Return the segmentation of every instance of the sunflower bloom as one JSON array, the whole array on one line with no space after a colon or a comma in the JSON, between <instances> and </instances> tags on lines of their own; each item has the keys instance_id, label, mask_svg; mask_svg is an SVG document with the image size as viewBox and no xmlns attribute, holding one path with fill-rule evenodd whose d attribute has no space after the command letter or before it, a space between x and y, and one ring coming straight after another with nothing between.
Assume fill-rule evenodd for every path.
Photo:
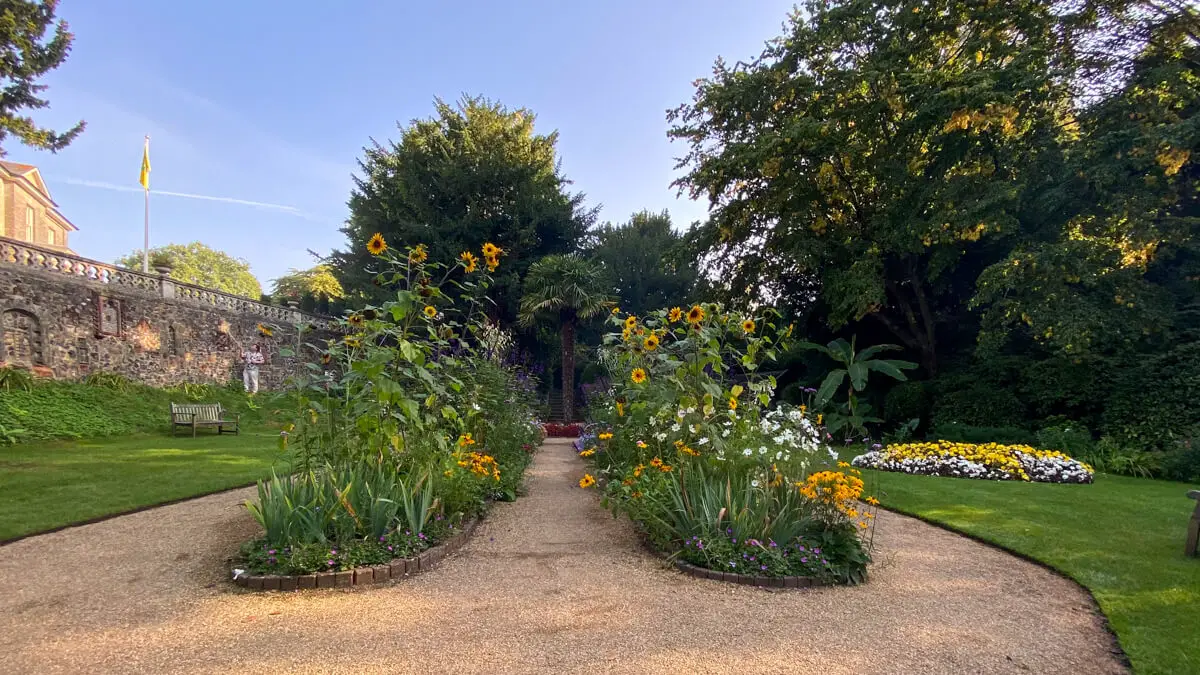
<instances>
[{"instance_id":1,"label":"sunflower bloom","mask_svg":"<svg viewBox=\"0 0 1200 675\"><path fill-rule=\"evenodd\" d=\"M494 256L485 256L485 264L489 272L493 272L497 268L499 264L498 257Z\"/></svg>"},{"instance_id":2,"label":"sunflower bloom","mask_svg":"<svg viewBox=\"0 0 1200 675\"><path fill-rule=\"evenodd\" d=\"M755 332L756 326L755 322L751 319L746 319L742 324L743 331L747 334L752 334Z\"/></svg>"},{"instance_id":3,"label":"sunflower bloom","mask_svg":"<svg viewBox=\"0 0 1200 675\"><path fill-rule=\"evenodd\" d=\"M611 311L611 314L615 316L616 314L617 316L620 312L620 307L618 306L614 306Z\"/></svg>"},{"instance_id":4,"label":"sunflower bloom","mask_svg":"<svg viewBox=\"0 0 1200 675\"><path fill-rule=\"evenodd\" d=\"M490 242L484 244L481 250L485 258L496 258L502 253L502 249Z\"/></svg>"},{"instance_id":5,"label":"sunflower bloom","mask_svg":"<svg viewBox=\"0 0 1200 675\"><path fill-rule=\"evenodd\" d=\"M648 351L654 351L658 348L659 344L659 340L657 336L652 334L645 338L643 343L643 347Z\"/></svg>"},{"instance_id":6,"label":"sunflower bloom","mask_svg":"<svg viewBox=\"0 0 1200 675\"><path fill-rule=\"evenodd\" d=\"M424 314L431 319L437 315L437 310L434 306L426 305L423 310Z\"/></svg>"},{"instance_id":7,"label":"sunflower bloom","mask_svg":"<svg viewBox=\"0 0 1200 675\"><path fill-rule=\"evenodd\" d=\"M357 336L349 335L344 338L344 342L348 347L355 348L359 347L361 344L361 339Z\"/></svg>"},{"instance_id":8,"label":"sunflower bloom","mask_svg":"<svg viewBox=\"0 0 1200 675\"><path fill-rule=\"evenodd\" d=\"M410 263L417 264L425 262L428 257L428 251L424 244L419 244L409 252L409 259Z\"/></svg>"},{"instance_id":9,"label":"sunflower bloom","mask_svg":"<svg viewBox=\"0 0 1200 675\"><path fill-rule=\"evenodd\" d=\"M596 482L595 478L590 474L585 474L579 481L579 487L585 489L593 486Z\"/></svg>"},{"instance_id":10,"label":"sunflower bloom","mask_svg":"<svg viewBox=\"0 0 1200 675\"><path fill-rule=\"evenodd\" d=\"M463 264L465 272L470 273L474 272L477 268L478 258L468 251L463 251L459 257Z\"/></svg>"},{"instance_id":11,"label":"sunflower bloom","mask_svg":"<svg viewBox=\"0 0 1200 675\"><path fill-rule=\"evenodd\" d=\"M257 325L257 329L260 334L265 337L271 337L274 331L269 327L261 323Z\"/></svg>"},{"instance_id":12,"label":"sunflower bloom","mask_svg":"<svg viewBox=\"0 0 1200 675\"><path fill-rule=\"evenodd\" d=\"M647 375L644 369L640 368L635 368L631 374L631 380L636 384L641 384L645 382L647 378Z\"/></svg>"},{"instance_id":13,"label":"sunflower bloom","mask_svg":"<svg viewBox=\"0 0 1200 675\"><path fill-rule=\"evenodd\" d=\"M703 308L698 305L694 305L687 313L687 321L693 324L697 324L704 320L705 316L705 312Z\"/></svg>"},{"instance_id":14,"label":"sunflower bloom","mask_svg":"<svg viewBox=\"0 0 1200 675\"><path fill-rule=\"evenodd\" d=\"M673 323L680 321L683 315L681 308L678 307L674 307L670 309L668 316L668 320Z\"/></svg>"},{"instance_id":15,"label":"sunflower bloom","mask_svg":"<svg viewBox=\"0 0 1200 675\"><path fill-rule=\"evenodd\" d=\"M632 331L636 328L637 324L637 320L636 316L631 315L626 318L624 323L625 329Z\"/></svg>"},{"instance_id":16,"label":"sunflower bloom","mask_svg":"<svg viewBox=\"0 0 1200 675\"><path fill-rule=\"evenodd\" d=\"M738 402L736 398L731 397L728 401L728 405L730 410L736 410L738 406Z\"/></svg>"},{"instance_id":17,"label":"sunflower bloom","mask_svg":"<svg viewBox=\"0 0 1200 675\"><path fill-rule=\"evenodd\" d=\"M370 254L377 256L382 255L388 248L382 234L377 232L371 237L367 243L367 249Z\"/></svg>"},{"instance_id":18,"label":"sunflower bloom","mask_svg":"<svg viewBox=\"0 0 1200 675\"><path fill-rule=\"evenodd\" d=\"M356 328L361 328L364 322L364 317L360 314L355 313L348 317L348 322L351 327Z\"/></svg>"}]
</instances>

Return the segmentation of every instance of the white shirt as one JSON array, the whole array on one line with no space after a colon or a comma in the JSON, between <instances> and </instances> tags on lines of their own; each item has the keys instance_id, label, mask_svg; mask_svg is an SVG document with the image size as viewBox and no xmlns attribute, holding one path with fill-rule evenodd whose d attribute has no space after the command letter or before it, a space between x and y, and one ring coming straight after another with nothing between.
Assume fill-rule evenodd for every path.
<instances>
[{"instance_id":1,"label":"white shirt","mask_svg":"<svg viewBox=\"0 0 1200 675\"><path fill-rule=\"evenodd\" d=\"M245 364L251 366L257 366L265 363L265 358L263 353L257 351L250 350L243 352L242 357Z\"/></svg>"}]
</instances>

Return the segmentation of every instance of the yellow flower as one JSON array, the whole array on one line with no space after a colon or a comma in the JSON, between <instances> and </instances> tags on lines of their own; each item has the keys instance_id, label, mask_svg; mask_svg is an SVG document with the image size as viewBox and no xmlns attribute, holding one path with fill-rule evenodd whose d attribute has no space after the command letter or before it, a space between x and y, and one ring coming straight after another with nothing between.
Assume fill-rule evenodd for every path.
<instances>
[{"instance_id":1,"label":"yellow flower","mask_svg":"<svg viewBox=\"0 0 1200 675\"><path fill-rule=\"evenodd\" d=\"M474 272L477 268L478 259L471 252L465 251L460 254L459 258L463 263L465 272L470 273Z\"/></svg>"},{"instance_id":2,"label":"yellow flower","mask_svg":"<svg viewBox=\"0 0 1200 675\"><path fill-rule=\"evenodd\" d=\"M354 348L361 346L361 339L357 336L349 335L344 337L344 343L348 346Z\"/></svg>"},{"instance_id":3,"label":"yellow flower","mask_svg":"<svg viewBox=\"0 0 1200 675\"><path fill-rule=\"evenodd\" d=\"M679 449L683 453L692 456L700 456L700 453L689 446L684 445Z\"/></svg>"},{"instance_id":4,"label":"yellow flower","mask_svg":"<svg viewBox=\"0 0 1200 675\"><path fill-rule=\"evenodd\" d=\"M631 380L636 384L640 384L646 381L647 377L646 372L641 368L635 368L631 374Z\"/></svg>"},{"instance_id":5,"label":"yellow flower","mask_svg":"<svg viewBox=\"0 0 1200 675\"><path fill-rule=\"evenodd\" d=\"M485 263L487 268L489 272L493 272L499 266L498 257L492 256L485 256Z\"/></svg>"},{"instance_id":6,"label":"yellow flower","mask_svg":"<svg viewBox=\"0 0 1200 675\"><path fill-rule=\"evenodd\" d=\"M650 466L654 467L659 468L663 465L663 461L658 457L654 457L650 462Z\"/></svg>"},{"instance_id":7,"label":"yellow flower","mask_svg":"<svg viewBox=\"0 0 1200 675\"><path fill-rule=\"evenodd\" d=\"M736 410L738 406L737 399L731 397L728 401L728 405L731 410Z\"/></svg>"},{"instance_id":8,"label":"yellow flower","mask_svg":"<svg viewBox=\"0 0 1200 675\"><path fill-rule=\"evenodd\" d=\"M613 438L613 434L608 432L603 432L598 435L599 440L608 440Z\"/></svg>"},{"instance_id":9,"label":"yellow flower","mask_svg":"<svg viewBox=\"0 0 1200 675\"><path fill-rule=\"evenodd\" d=\"M620 309L618 306L614 306L611 311L611 314L615 316L619 314L620 313Z\"/></svg>"},{"instance_id":10,"label":"yellow flower","mask_svg":"<svg viewBox=\"0 0 1200 675\"><path fill-rule=\"evenodd\" d=\"M361 327L364 322L364 317L360 314L356 313L348 317L348 322L350 326L357 329Z\"/></svg>"},{"instance_id":11,"label":"yellow flower","mask_svg":"<svg viewBox=\"0 0 1200 675\"><path fill-rule=\"evenodd\" d=\"M659 467L660 471L664 473L671 472L673 467L671 465L663 464L663 465Z\"/></svg>"},{"instance_id":12,"label":"yellow flower","mask_svg":"<svg viewBox=\"0 0 1200 675\"><path fill-rule=\"evenodd\" d=\"M637 319L635 315L630 315L625 319L624 324L626 330L632 330L636 328L637 324Z\"/></svg>"},{"instance_id":13,"label":"yellow flower","mask_svg":"<svg viewBox=\"0 0 1200 675\"><path fill-rule=\"evenodd\" d=\"M409 252L409 259L410 263L417 264L425 262L428 257L428 251L424 244L419 244Z\"/></svg>"},{"instance_id":14,"label":"yellow flower","mask_svg":"<svg viewBox=\"0 0 1200 675\"><path fill-rule=\"evenodd\" d=\"M502 253L502 249L489 242L484 244L481 250L485 258L496 258Z\"/></svg>"},{"instance_id":15,"label":"yellow flower","mask_svg":"<svg viewBox=\"0 0 1200 675\"><path fill-rule=\"evenodd\" d=\"M668 317L669 322L675 322L679 321L682 317L682 312L681 308L677 307L672 307L669 312Z\"/></svg>"},{"instance_id":16,"label":"yellow flower","mask_svg":"<svg viewBox=\"0 0 1200 675\"><path fill-rule=\"evenodd\" d=\"M622 332L622 340L628 342L632 335L632 331L626 327Z\"/></svg>"},{"instance_id":17,"label":"yellow flower","mask_svg":"<svg viewBox=\"0 0 1200 675\"><path fill-rule=\"evenodd\" d=\"M595 453L595 448L590 448L579 453L579 457L592 457Z\"/></svg>"},{"instance_id":18,"label":"yellow flower","mask_svg":"<svg viewBox=\"0 0 1200 675\"><path fill-rule=\"evenodd\" d=\"M642 464L640 464L635 467L633 474L635 478L640 477L642 473L646 467Z\"/></svg>"},{"instance_id":19,"label":"yellow flower","mask_svg":"<svg viewBox=\"0 0 1200 675\"><path fill-rule=\"evenodd\" d=\"M659 345L659 340L657 336L652 334L645 338L643 343L643 347L648 351L653 351L657 349Z\"/></svg>"},{"instance_id":20,"label":"yellow flower","mask_svg":"<svg viewBox=\"0 0 1200 675\"><path fill-rule=\"evenodd\" d=\"M269 327L260 323L257 325L257 329L260 334L265 337L271 337L273 334L273 330Z\"/></svg>"},{"instance_id":21,"label":"yellow flower","mask_svg":"<svg viewBox=\"0 0 1200 675\"><path fill-rule=\"evenodd\" d=\"M619 417L624 417L624 405L620 402L616 402L616 410Z\"/></svg>"},{"instance_id":22,"label":"yellow flower","mask_svg":"<svg viewBox=\"0 0 1200 675\"><path fill-rule=\"evenodd\" d=\"M367 250L373 255L382 255L387 249L387 245L381 233L375 233L369 240L367 244Z\"/></svg>"},{"instance_id":23,"label":"yellow flower","mask_svg":"<svg viewBox=\"0 0 1200 675\"><path fill-rule=\"evenodd\" d=\"M816 419L816 423L820 426L823 422L823 416L822 414L818 414Z\"/></svg>"},{"instance_id":24,"label":"yellow flower","mask_svg":"<svg viewBox=\"0 0 1200 675\"><path fill-rule=\"evenodd\" d=\"M579 487L585 489L593 486L596 482L595 478L590 474L585 474L579 481Z\"/></svg>"},{"instance_id":25,"label":"yellow flower","mask_svg":"<svg viewBox=\"0 0 1200 675\"><path fill-rule=\"evenodd\" d=\"M879 502L875 497L869 496L863 500L868 504L872 506L878 506Z\"/></svg>"},{"instance_id":26,"label":"yellow flower","mask_svg":"<svg viewBox=\"0 0 1200 675\"><path fill-rule=\"evenodd\" d=\"M688 323L697 324L705 319L705 313L703 308L698 305L694 305L687 313L687 319Z\"/></svg>"},{"instance_id":27,"label":"yellow flower","mask_svg":"<svg viewBox=\"0 0 1200 675\"><path fill-rule=\"evenodd\" d=\"M424 314L431 319L437 315L437 310L435 307L427 305L423 310Z\"/></svg>"},{"instance_id":28,"label":"yellow flower","mask_svg":"<svg viewBox=\"0 0 1200 675\"><path fill-rule=\"evenodd\" d=\"M647 447L647 445L644 441L640 440L639 439L636 443L637 447L643 449Z\"/></svg>"},{"instance_id":29,"label":"yellow flower","mask_svg":"<svg viewBox=\"0 0 1200 675\"><path fill-rule=\"evenodd\" d=\"M464 447L475 444L476 442L472 437L472 433L465 433L459 437L457 443L460 447Z\"/></svg>"},{"instance_id":30,"label":"yellow flower","mask_svg":"<svg viewBox=\"0 0 1200 675\"><path fill-rule=\"evenodd\" d=\"M850 464L844 461L840 461L836 463L839 468L846 468L850 467Z\"/></svg>"},{"instance_id":31,"label":"yellow flower","mask_svg":"<svg viewBox=\"0 0 1200 675\"><path fill-rule=\"evenodd\" d=\"M755 322L751 319L746 319L742 324L743 331L747 334L751 334L755 332L756 326Z\"/></svg>"}]
</instances>

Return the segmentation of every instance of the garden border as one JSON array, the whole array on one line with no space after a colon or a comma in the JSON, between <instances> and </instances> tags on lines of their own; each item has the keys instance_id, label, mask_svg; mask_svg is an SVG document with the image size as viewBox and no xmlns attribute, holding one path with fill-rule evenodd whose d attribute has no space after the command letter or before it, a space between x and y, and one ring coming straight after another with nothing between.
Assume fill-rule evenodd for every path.
<instances>
[{"instance_id":1,"label":"garden border","mask_svg":"<svg viewBox=\"0 0 1200 675\"><path fill-rule=\"evenodd\" d=\"M802 576L794 576L772 577L740 574L724 572L698 567L684 561L675 561L676 568L683 573L692 577L755 587L779 589L789 589L828 586L833 584L814 577Z\"/></svg>"},{"instance_id":2,"label":"garden border","mask_svg":"<svg viewBox=\"0 0 1200 675\"><path fill-rule=\"evenodd\" d=\"M323 572L305 575L245 575L232 580L236 585L250 591L289 591L338 588L366 585L401 579L431 570L447 555L460 549L471 538L480 520L478 516L468 521L457 534L444 542L427 550L412 558L397 558L388 563L335 572Z\"/></svg>"}]
</instances>

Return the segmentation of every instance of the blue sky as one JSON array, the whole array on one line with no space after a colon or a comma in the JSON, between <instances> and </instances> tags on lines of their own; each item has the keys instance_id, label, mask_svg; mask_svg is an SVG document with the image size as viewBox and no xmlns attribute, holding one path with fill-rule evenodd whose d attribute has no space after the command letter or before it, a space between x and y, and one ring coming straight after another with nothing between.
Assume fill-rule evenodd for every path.
<instances>
[{"instance_id":1,"label":"blue sky","mask_svg":"<svg viewBox=\"0 0 1200 675\"><path fill-rule=\"evenodd\" d=\"M718 54L731 61L757 56L766 40L778 34L791 2L476 2L205 1L64 0L58 10L77 37L71 57L45 79L52 108L35 113L38 122L59 129L85 118L88 131L57 156L8 143L8 159L38 165L63 213L79 227L70 244L81 255L107 261L142 246L143 197L136 183L144 134L151 134L152 189L240 201L220 201L151 194L151 245L199 241L247 260L264 285L289 269L313 265L306 248L324 253L345 243L340 231L358 155L370 138L396 139L397 123L431 115L433 98L477 94L536 112L538 131L560 131L559 151L564 172L593 205L602 205L601 220L621 221L641 208L668 209L678 227L704 216L706 205L676 198L674 160L685 148L666 139L665 111L691 99L693 80L708 75Z\"/></svg>"}]
</instances>

